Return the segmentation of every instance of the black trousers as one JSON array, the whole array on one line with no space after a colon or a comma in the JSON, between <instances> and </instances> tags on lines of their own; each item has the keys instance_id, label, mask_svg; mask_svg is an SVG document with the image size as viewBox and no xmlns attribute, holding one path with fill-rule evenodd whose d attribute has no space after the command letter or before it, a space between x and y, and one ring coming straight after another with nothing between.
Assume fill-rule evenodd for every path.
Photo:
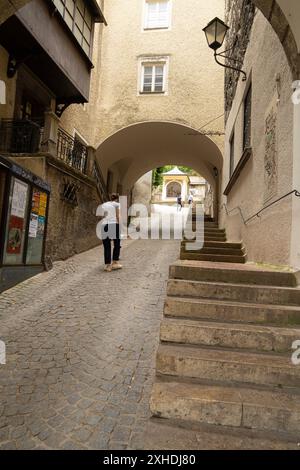
<instances>
[{"instance_id":1,"label":"black trousers","mask_svg":"<svg viewBox=\"0 0 300 470\"><path fill-rule=\"evenodd\" d=\"M102 227L102 237L104 249L104 260L106 265L110 265L112 261L118 261L120 256L121 243L120 238L120 229L119 224L109 224L111 225L106 225ZM114 245L113 252L113 259L112 256L112 240ZM109 235L108 231L111 231L113 235Z\"/></svg>"}]
</instances>

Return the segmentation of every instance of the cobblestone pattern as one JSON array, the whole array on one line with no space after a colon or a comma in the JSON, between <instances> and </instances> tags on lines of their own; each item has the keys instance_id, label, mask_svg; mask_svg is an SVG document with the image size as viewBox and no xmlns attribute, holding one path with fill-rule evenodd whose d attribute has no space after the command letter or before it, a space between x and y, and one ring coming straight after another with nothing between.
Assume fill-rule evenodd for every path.
<instances>
[{"instance_id":1,"label":"cobblestone pattern","mask_svg":"<svg viewBox=\"0 0 300 470\"><path fill-rule=\"evenodd\" d=\"M157 347L159 326L162 313L169 264L178 258L179 244L175 241L138 241L125 243L122 254L124 269L110 273L103 272L101 247L76 256L65 262L56 263L53 270L39 275L2 294L0 298L0 339L6 342L7 353L7 365L0 365L0 449L135 449L143 447L143 432L149 416L149 398L155 370L155 352Z\"/></svg>"}]
</instances>

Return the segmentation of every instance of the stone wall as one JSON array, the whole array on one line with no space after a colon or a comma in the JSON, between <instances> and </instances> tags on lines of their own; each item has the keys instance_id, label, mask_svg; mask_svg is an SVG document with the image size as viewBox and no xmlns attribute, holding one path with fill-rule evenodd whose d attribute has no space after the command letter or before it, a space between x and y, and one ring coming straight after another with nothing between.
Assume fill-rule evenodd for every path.
<instances>
[{"instance_id":1,"label":"stone wall","mask_svg":"<svg viewBox=\"0 0 300 470\"><path fill-rule=\"evenodd\" d=\"M81 174L54 158L48 155L42 155L33 157L25 156L20 156L12 158L16 163L31 171L48 182L51 186L46 245L46 256L50 257L52 261L65 259L77 253L83 252L100 244L100 242L96 235L96 226L99 221L95 214L98 206L101 202L96 187L94 180ZM79 188L76 194L77 201L76 205L71 204L62 195L65 183L74 184Z\"/></svg>"},{"instance_id":2,"label":"stone wall","mask_svg":"<svg viewBox=\"0 0 300 470\"><path fill-rule=\"evenodd\" d=\"M269 23L258 10L254 20L247 49L245 54L243 67L247 74L247 81L239 79L230 111L227 118L225 141L225 160L223 170L222 194L230 179L230 142L234 131L234 168L236 168L243 155L244 100L251 83L252 85L252 109L251 138L252 156L242 170L227 196L222 202L226 203L229 211L233 211L227 216L221 202L221 222L226 228L229 241L244 241L250 261L283 265L295 264L290 259L291 247L292 211L293 200L291 196L274 205L245 225L236 207L241 207L245 220L293 189L293 123L294 109L291 97L293 77L285 52L278 37Z\"/></svg>"},{"instance_id":3,"label":"stone wall","mask_svg":"<svg viewBox=\"0 0 300 470\"><path fill-rule=\"evenodd\" d=\"M232 61L227 61L227 64L238 68L242 68L246 51L249 43L251 31L255 14L255 7L251 0L226 0L226 5L225 22L230 28L227 34L225 49L231 49L226 55L235 60ZM225 119L227 120L235 95L240 73L226 68L225 77Z\"/></svg>"},{"instance_id":4,"label":"stone wall","mask_svg":"<svg viewBox=\"0 0 300 470\"><path fill-rule=\"evenodd\" d=\"M149 211L150 207L150 206L152 194L152 171L151 171L141 177L136 183L133 188L132 195L132 203L135 204L142 204L146 206Z\"/></svg>"}]
</instances>

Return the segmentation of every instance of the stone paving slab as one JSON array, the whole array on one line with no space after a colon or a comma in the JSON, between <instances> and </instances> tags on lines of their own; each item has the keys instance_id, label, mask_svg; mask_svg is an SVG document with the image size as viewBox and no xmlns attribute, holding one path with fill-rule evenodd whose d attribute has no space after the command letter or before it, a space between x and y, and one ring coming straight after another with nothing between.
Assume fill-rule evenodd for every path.
<instances>
[{"instance_id":1,"label":"stone paving slab","mask_svg":"<svg viewBox=\"0 0 300 470\"><path fill-rule=\"evenodd\" d=\"M103 272L102 249L98 247L85 253L80 254L64 262L55 263L53 270L34 277L0 295L0 339L6 343L7 353L7 365L0 365L0 449L135 449L143 447L143 436L149 416L149 398L155 371L155 353L158 342L169 264L178 259L179 241L149 241L123 242L122 259L124 270L108 273Z\"/></svg>"}]
</instances>

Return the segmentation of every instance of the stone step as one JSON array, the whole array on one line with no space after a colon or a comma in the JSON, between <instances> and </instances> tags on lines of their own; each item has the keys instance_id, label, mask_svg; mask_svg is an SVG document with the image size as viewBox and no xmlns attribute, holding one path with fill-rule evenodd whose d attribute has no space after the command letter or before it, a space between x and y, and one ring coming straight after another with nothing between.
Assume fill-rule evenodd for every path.
<instances>
[{"instance_id":1,"label":"stone step","mask_svg":"<svg viewBox=\"0 0 300 470\"><path fill-rule=\"evenodd\" d=\"M141 444L142 449L170 451L177 449L188 450L192 451L199 450L291 450L299 450L299 445L296 436L289 434L287 437L286 434L240 428L235 428L224 426L218 426L203 424L197 424L183 420L169 420L157 418L152 418L147 423Z\"/></svg>"},{"instance_id":2,"label":"stone step","mask_svg":"<svg viewBox=\"0 0 300 470\"><path fill-rule=\"evenodd\" d=\"M165 316L170 317L207 320L214 321L235 322L251 324L261 324L285 326L290 325L300 325L300 306L296 307L265 304L253 304L238 302L231 302L213 299L203 299L172 297L167 297L164 306L164 312Z\"/></svg>"},{"instance_id":3,"label":"stone step","mask_svg":"<svg viewBox=\"0 0 300 470\"><path fill-rule=\"evenodd\" d=\"M222 242L215 241L217 242L209 241L205 241L204 245L204 249L206 247L218 248L233 249L244 249L244 247L243 243ZM189 243L188 241L184 240L181 243L181 247L184 249L187 243ZM195 241L190 242L193 243L195 243Z\"/></svg>"},{"instance_id":4,"label":"stone step","mask_svg":"<svg viewBox=\"0 0 300 470\"><path fill-rule=\"evenodd\" d=\"M180 256L180 260L203 261L207 261L225 263L239 263L244 264L248 260L245 254L240 255L224 254L196 253L192 251L181 251Z\"/></svg>"},{"instance_id":5,"label":"stone step","mask_svg":"<svg viewBox=\"0 0 300 470\"><path fill-rule=\"evenodd\" d=\"M225 230L222 230L218 228L212 228L204 227L204 233L208 235L223 236L223 237L227 235L226 234ZM185 226L185 227L194 230L192 231L196 231L197 227L197 226L193 224L192 226L187 223ZM200 233L200 228L199 231Z\"/></svg>"},{"instance_id":6,"label":"stone step","mask_svg":"<svg viewBox=\"0 0 300 470\"><path fill-rule=\"evenodd\" d=\"M226 236L219 236L209 235L205 235L204 238L204 243L209 242L221 242L225 243L227 241ZM191 239L191 241L189 235L186 231L183 239L186 242L194 242L196 238ZM200 236L196 237L199 238L200 240ZM188 235L188 239L187 237ZM202 240L202 237L201 238Z\"/></svg>"},{"instance_id":7,"label":"stone step","mask_svg":"<svg viewBox=\"0 0 300 470\"><path fill-rule=\"evenodd\" d=\"M180 258L185 260L184 255L190 253L195 255L200 254L222 255L244 256L245 254L245 250L243 249L232 248L220 247L215 247L203 246L203 248L198 250L186 250L185 248L181 248L181 252L183 256L184 257Z\"/></svg>"},{"instance_id":8,"label":"stone step","mask_svg":"<svg viewBox=\"0 0 300 470\"><path fill-rule=\"evenodd\" d=\"M204 236L200 234L197 234L197 239L200 240L200 239L206 241L215 241L226 242L227 240L226 236L221 234L204 233ZM189 232L185 231L185 233L188 237L189 233ZM196 237L195 238L196 240Z\"/></svg>"},{"instance_id":9,"label":"stone step","mask_svg":"<svg viewBox=\"0 0 300 470\"><path fill-rule=\"evenodd\" d=\"M182 345L178 346L160 344L157 354L156 365L156 369L157 375L163 375L184 378L205 380L232 384L232 382L239 384L251 384L268 386L289 387L300 388L300 367L293 364L291 360L291 355L261 354L246 352L217 349L194 347L190 347Z\"/></svg>"},{"instance_id":10,"label":"stone step","mask_svg":"<svg viewBox=\"0 0 300 470\"><path fill-rule=\"evenodd\" d=\"M240 253L244 254L245 252L245 248L242 244L238 245L238 244L232 246L231 244L224 242L226 243L220 242L204 242L202 248L197 247L196 242L192 242L190 247L189 247L189 251L194 251L195 253L199 253L204 251L202 250L212 250L209 252L214 253ZM187 243L186 241L181 243L181 251L187 251ZM190 248L194 248L192 250ZM209 245L212 244L212 246Z\"/></svg>"},{"instance_id":11,"label":"stone step","mask_svg":"<svg viewBox=\"0 0 300 470\"><path fill-rule=\"evenodd\" d=\"M293 342L300 339L300 329L284 328L265 326L249 325L245 325L230 323L223 323L199 321L195 321L187 319L178 319L164 318L161 324L160 331L160 340L164 342L191 345L239 349L253 350L265 352L274 352L281 353L290 352Z\"/></svg>"},{"instance_id":12,"label":"stone step","mask_svg":"<svg viewBox=\"0 0 300 470\"><path fill-rule=\"evenodd\" d=\"M204 298L218 300L243 302L248 303L272 304L281 305L289 305L300 306L300 289L298 288L259 286L239 284L233 284L210 282L205 282L169 279L167 287L167 295L170 296L196 298Z\"/></svg>"},{"instance_id":13,"label":"stone step","mask_svg":"<svg viewBox=\"0 0 300 470\"><path fill-rule=\"evenodd\" d=\"M174 381L162 381L156 380L151 395L150 407L154 416L171 419L178 419L190 422L221 426L226 426L264 431L290 433L300 437L300 396L273 390L263 390L234 387L218 386L187 383L181 383Z\"/></svg>"},{"instance_id":14,"label":"stone step","mask_svg":"<svg viewBox=\"0 0 300 470\"><path fill-rule=\"evenodd\" d=\"M299 284L299 271L282 271L265 268L261 268L251 264L247 264L243 266L231 264L217 265L213 263L206 263L192 262L181 260L172 264L170 268L170 278L198 281L233 283L241 283L266 286L295 287Z\"/></svg>"}]
</instances>

